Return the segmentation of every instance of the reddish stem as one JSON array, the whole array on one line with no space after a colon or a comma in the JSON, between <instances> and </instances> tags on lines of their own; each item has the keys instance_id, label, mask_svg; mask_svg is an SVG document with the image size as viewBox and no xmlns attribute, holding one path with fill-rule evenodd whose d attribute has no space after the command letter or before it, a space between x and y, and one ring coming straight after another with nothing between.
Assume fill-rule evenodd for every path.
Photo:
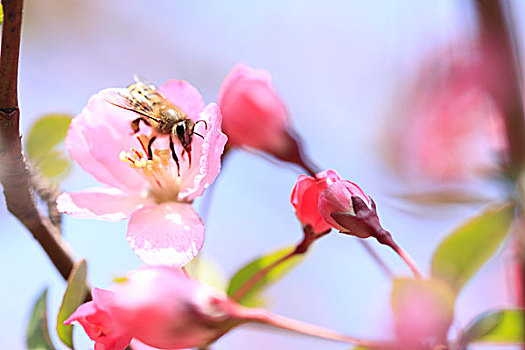
<instances>
[{"instance_id":1,"label":"reddish stem","mask_svg":"<svg viewBox=\"0 0 525 350\"><path fill-rule=\"evenodd\" d=\"M253 322L309 336L352 344L368 348L368 349L399 350L394 344L385 342L366 340L341 334L332 330L317 326L304 322L278 315L272 313L263 309L256 309L242 308L237 310L238 314L237 317L246 321Z\"/></svg>"},{"instance_id":2,"label":"reddish stem","mask_svg":"<svg viewBox=\"0 0 525 350\"><path fill-rule=\"evenodd\" d=\"M245 297L254 287L257 283L261 281L269 272L294 256L298 254L296 249L286 255L275 261L271 264L260 270L255 274L253 275L233 293L232 298L233 300L238 301Z\"/></svg>"},{"instance_id":3,"label":"reddish stem","mask_svg":"<svg viewBox=\"0 0 525 350\"><path fill-rule=\"evenodd\" d=\"M394 244L390 245L393 250L399 255L412 271L415 277L421 280L422 276L415 262L408 253L407 253L395 243L392 243Z\"/></svg>"}]
</instances>

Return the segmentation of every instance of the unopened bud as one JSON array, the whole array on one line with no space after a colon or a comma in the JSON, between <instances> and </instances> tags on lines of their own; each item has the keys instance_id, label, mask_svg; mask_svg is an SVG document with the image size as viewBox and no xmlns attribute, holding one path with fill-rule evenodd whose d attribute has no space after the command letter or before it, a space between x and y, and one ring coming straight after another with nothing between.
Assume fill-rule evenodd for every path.
<instances>
[{"instance_id":1,"label":"unopened bud","mask_svg":"<svg viewBox=\"0 0 525 350\"><path fill-rule=\"evenodd\" d=\"M341 179L335 170L330 169L316 174L315 178L310 176L300 175L293 189L291 197L291 202L295 210L297 217L301 222L305 226L309 225L314 232L319 234L330 230L330 226L321 215L319 211L319 198L322 192L330 185Z\"/></svg>"},{"instance_id":2,"label":"unopened bud","mask_svg":"<svg viewBox=\"0 0 525 350\"><path fill-rule=\"evenodd\" d=\"M313 175L315 171L304 153L300 138L292 128L286 108L280 97L275 90L270 73L262 69L252 69L243 63L239 63L231 70L222 83L219 93L218 99L223 119L222 129L228 135L229 143L235 146L242 146L265 152L281 160L299 165Z\"/></svg>"}]
</instances>

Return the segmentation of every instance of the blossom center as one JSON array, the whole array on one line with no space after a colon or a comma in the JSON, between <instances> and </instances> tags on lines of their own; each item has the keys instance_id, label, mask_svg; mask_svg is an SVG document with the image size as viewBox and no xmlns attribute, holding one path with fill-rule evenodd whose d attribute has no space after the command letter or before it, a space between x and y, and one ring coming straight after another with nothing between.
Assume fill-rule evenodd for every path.
<instances>
[{"instance_id":1,"label":"blossom center","mask_svg":"<svg viewBox=\"0 0 525 350\"><path fill-rule=\"evenodd\" d=\"M150 139L145 135L140 135L136 137L141 146L142 150L138 150L133 148L129 151L121 151L119 157L121 161L128 163L129 166L137 171L150 185L150 191L157 203L160 203L178 200L178 194L180 190L180 178L178 175L177 167L172 158L170 150L164 150L152 149L152 159L148 159L148 152L146 146Z\"/></svg>"}]
</instances>

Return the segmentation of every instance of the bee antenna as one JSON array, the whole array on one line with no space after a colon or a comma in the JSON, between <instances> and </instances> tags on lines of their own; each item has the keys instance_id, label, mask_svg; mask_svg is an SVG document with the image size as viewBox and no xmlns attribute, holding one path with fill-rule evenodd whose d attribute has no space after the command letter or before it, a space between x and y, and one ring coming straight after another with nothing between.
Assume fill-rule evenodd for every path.
<instances>
[{"instance_id":1,"label":"bee antenna","mask_svg":"<svg viewBox=\"0 0 525 350\"><path fill-rule=\"evenodd\" d=\"M207 130L208 126L207 122L204 120L198 120L198 121L194 123L193 128L194 129L196 125L200 122L204 123L205 125L205 130Z\"/></svg>"},{"instance_id":2,"label":"bee antenna","mask_svg":"<svg viewBox=\"0 0 525 350\"><path fill-rule=\"evenodd\" d=\"M193 132L193 134L198 136L202 138L203 139L205 138L200 134L196 132Z\"/></svg>"}]
</instances>

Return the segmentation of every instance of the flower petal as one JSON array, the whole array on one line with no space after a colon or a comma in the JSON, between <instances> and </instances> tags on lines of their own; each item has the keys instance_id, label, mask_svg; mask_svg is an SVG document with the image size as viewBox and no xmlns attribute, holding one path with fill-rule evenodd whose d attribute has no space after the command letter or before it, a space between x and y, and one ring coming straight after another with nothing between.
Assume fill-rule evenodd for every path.
<instances>
[{"instance_id":1,"label":"flower petal","mask_svg":"<svg viewBox=\"0 0 525 350\"><path fill-rule=\"evenodd\" d=\"M140 149L140 145L133 133L130 124L138 115L132 112L111 104L106 99L114 89L106 89L91 97L88 104L78 116L73 119L65 141L66 146L72 158L85 170L101 182L117 188L139 191L146 187L146 182L140 175L119 159L120 151L128 151L132 148Z\"/></svg>"},{"instance_id":2,"label":"flower petal","mask_svg":"<svg viewBox=\"0 0 525 350\"><path fill-rule=\"evenodd\" d=\"M182 267L196 256L204 243L204 226L201 220L190 204L181 203L164 203L143 208L133 213L128 225L127 239L131 247L144 263L151 265L165 265L177 267Z\"/></svg>"},{"instance_id":3,"label":"flower petal","mask_svg":"<svg viewBox=\"0 0 525 350\"><path fill-rule=\"evenodd\" d=\"M128 218L132 212L148 204L153 204L153 200L149 197L134 193L128 193L116 188L93 188L82 191L62 194L57 198L57 208L60 212L68 214L76 218L85 219L98 219L110 221L119 221Z\"/></svg>"},{"instance_id":4,"label":"flower petal","mask_svg":"<svg viewBox=\"0 0 525 350\"><path fill-rule=\"evenodd\" d=\"M206 121L207 127L197 130L205 138L194 137L192 145L192 153L193 161L191 169L183 166L181 169L181 189L179 193L179 200L190 201L203 194L204 190L211 185L220 171L221 165L221 158L227 139L226 135L222 133L221 129L222 117L219 107L215 104L211 102L199 116L201 120Z\"/></svg>"},{"instance_id":5,"label":"flower petal","mask_svg":"<svg viewBox=\"0 0 525 350\"><path fill-rule=\"evenodd\" d=\"M204 109L206 105L198 89L186 81L175 79L171 79L157 89L165 97L186 113L191 120L196 121L198 116Z\"/></svg>"}]
</instances>

